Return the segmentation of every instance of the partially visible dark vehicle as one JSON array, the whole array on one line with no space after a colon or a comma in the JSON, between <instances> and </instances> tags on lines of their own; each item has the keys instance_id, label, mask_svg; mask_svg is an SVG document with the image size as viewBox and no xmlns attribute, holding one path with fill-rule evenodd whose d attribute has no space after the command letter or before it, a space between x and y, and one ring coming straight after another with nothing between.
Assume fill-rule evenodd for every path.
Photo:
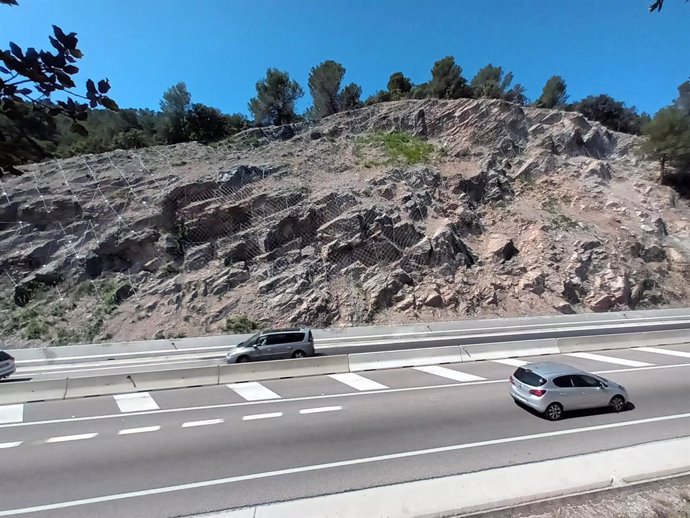
<instances>
[{"instance_id":1,"label":"partially visible dark vehicle","mask_svg":"<svg viewBox=\"0 0 690 518\"><path fill-rule=\"evenodd\" d=\"M14 373L16 369L15 365L15 361L13 357L4 351L0 351L0 379L9 377L10 375Z\"/></svg>"}]
</instances>

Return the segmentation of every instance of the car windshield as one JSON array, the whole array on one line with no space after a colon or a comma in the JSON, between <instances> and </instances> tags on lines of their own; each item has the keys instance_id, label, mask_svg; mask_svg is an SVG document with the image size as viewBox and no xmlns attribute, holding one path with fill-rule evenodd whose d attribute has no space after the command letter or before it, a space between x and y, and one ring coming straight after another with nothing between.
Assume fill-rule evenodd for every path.
<instances>
[{"instance_id":1,"label":"car windshield","mask_svg":"<svg viewBox=\"0 0 690 518\"><path fill-rule=\"evenodd\" d=\"M241 343L242 346L247 347L252 347L256 345L260 336L260 333L257 333L245 341Z\"/></svg>"}]
</instances>

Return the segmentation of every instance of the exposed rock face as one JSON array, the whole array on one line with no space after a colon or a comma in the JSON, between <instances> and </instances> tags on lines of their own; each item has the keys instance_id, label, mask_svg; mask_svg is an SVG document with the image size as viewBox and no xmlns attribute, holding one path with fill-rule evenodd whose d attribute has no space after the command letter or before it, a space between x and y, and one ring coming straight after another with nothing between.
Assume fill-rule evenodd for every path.
<instances>
[{"instance_id":1,"label":"exposed rock face","mask_svg":"<svg viewBox=\"0 0 690 518\"><path fill-rule=\"evenodd\" d=\"M6 302L0 317L1 345L27 344L26 315L43 319L49 331L33 340L53 342L59 329L73 331L74 340L91 341L108 336L118 340L149 339L158 331L194 334L219 333L228 315L245 315L266 325L329 326L432 319L453 319L625 309L665 304L686 305L690 299L690 211L687 200L656 184L657 167L633 154L637 138L612 132L576 113L522 107L500 101L472 100L446 101L426 100L386 103L329 117L317 123L252 129L212 148L194 143L73 158L25 167L30 174L2 182L8 197L0 197L0 294ZM425 164L409 165L371 142L371 133L400 131L425 139L435 148Z\"/></svg>"}]
</instances>

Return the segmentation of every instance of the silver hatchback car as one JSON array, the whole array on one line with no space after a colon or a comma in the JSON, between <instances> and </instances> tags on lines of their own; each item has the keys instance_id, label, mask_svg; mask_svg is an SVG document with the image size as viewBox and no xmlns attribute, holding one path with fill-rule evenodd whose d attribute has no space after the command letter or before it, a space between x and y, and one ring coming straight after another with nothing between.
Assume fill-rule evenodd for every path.
<instances>
[{"instance_id":1,"label":"silver hatchback car","mask_svg":"<svg viewBox=\"0 0 690 518\"><path fill-rule=\"evenodd\" d=\"M544 415L550 420L555 421L561 418L565 411L605 407L609 407L616 412L622 411L628 399L627 391L623 386L596 375L575 368L567 365L553 362L529 364L518 368L510 378L511 386L511 395L515 402L528 406Z\"/></svg>"},{"instance_id":2,"label":"silver hatchback car","mask_svg":"<svg viewBox=\"0 0 690 518\"><path fill-rule=\"evenodd\" d=\"M291 358L301 358L314 355L314 340L310 328L291 328L289 329L280 329L266 330L256 334L231 349L226 356L226 362L231 363L240 363L258 360L271 360Z\"/></svg>"},{"instance_id":3,"label":"silver hatchback car","mask_svg":"<svg viewBox=\"0 0 690 518\"><path fill-rule=\"evenodd\" d=\"M15 372L16 368L15 365L15 361L13 357L4 351L0 351L0 379L8 377Z\"/></svg>"}]
</instances>

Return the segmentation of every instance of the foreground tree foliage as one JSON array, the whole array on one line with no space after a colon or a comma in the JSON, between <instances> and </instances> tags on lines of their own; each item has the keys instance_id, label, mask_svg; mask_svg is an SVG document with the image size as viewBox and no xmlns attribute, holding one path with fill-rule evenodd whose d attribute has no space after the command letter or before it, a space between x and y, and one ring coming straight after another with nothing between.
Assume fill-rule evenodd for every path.
<instances>
[{"instance_id":1,"label":"foreground tree foliage","mask_svg":"<svg viewBox=\"0 0 690 518\"><path fill-rule=\"evenodd\" d=\"M682 174L690 171L690 116L674 106L669 106L659 111L655 116L644 128L644 134L646 138L641 149L650 156L658 160L660 165L660 181L665 184L668 180L666 164L671 164L678 168Z\"/></svg>"},{"instance_id":2,"label":"foreground tree foliage","mask_svg":"<svg viewBox=\"0 0 690 518\"><path fill-rule=\"evenodd\" d=\"M71 120L70 130L84 137L89 133L83 123L88 117L89 108L103 107L114 111L118 110L117 104L106 95L111 88L107 78L96 83L90 79L85 82L86 94L75 93L76 84L72 77L80 71L75 63L84 56L78 48L78 40L75 33L65 34L58 26L53 26L53 35L49 39L54 51L39 51L32 47L25 50L13 42L9 42L9 49L0 51L0 160L0 177L6 173L18 175L22 173L16 166L29 162L38 161L54 155L57 145L58 130L57 126L58 116ZM52 101L51 96L56 93L65 93L65 100ZM18 5L11 1L2 1L6 4Z\"/></svg>"},{"instance_id":3,"label":"foreground tree foliage","mask_svg":"<svg viewBox=\"0 0 690 518\"><path fill-rule=\"evenodd\" d=\"M298 118L295 109L295 104L305 93L296 81L291 80L288 73L274 69L268 69L265 77L256 83L257 95L249 101L249 109L258 125L280 125L295 122Z\"/></svg>"}]
</instances>

